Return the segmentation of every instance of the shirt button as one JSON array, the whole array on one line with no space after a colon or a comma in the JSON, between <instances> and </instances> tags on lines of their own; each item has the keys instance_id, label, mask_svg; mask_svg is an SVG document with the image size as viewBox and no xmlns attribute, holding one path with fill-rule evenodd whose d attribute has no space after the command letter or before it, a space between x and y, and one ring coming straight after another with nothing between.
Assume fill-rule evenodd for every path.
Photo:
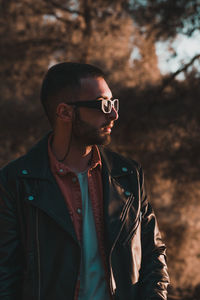
<instances>
[{"instance_id":1,"label":"shirt button","mask_svg":"<svg viewBox=\"0 0 200 300\"><path fill-rule=\"evenodd\" d=\"M77 210L78 215L79 214L81 214L81 209L79 207Z\"/></svg>"},{"instance_id":2,"label":"shirt button","mask_svg":"<svg viewBox=\"0 0 200 300\"><path fill-rule=\"evenodd\" d=\"M73 181L74 183L77 181L76 177L73 177L72 179L72 183Z\"/></svg>"}]
</instances>

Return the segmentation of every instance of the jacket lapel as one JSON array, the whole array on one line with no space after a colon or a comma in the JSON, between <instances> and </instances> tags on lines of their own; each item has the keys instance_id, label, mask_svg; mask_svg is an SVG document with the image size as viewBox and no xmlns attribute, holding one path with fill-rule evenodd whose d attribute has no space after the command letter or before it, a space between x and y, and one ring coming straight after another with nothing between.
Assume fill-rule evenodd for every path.
<instances>
[{"instance_id":1,"label":"jacket lapel","mask_svg":"<svg viewBox=\"0 0 200 300\"><path fill-rule=\"evenodd\" d=\"M125 210L126 205L129 201L127 200L133 199L132 194L127 198L124 194L123 189L122 187L118 185L115 179L111 177L111 175L105 170L104 170L102 178L103 178L103 185L104 205L105 227L106 228L105 232L106 232L107 241L109 245L109 250L111 249L121 230L123 226L123 220L124 222L123 213Z\"/></svg>"},{"instance_id":2,"label":"jacket lapel","mask_svg":"<svg viewBox=\"0 0 200 300\"><path fill-rule=\"evenodd\" d=\"M19 171L19 178L23 181L25 190L25 202L36 207L41 210L49 216L60 226L78 243L74 227L64 198L49 167L48 154L47 150L48 136L47 136L41 141L29 152L21 165L21 169Z\"/></svg>"},{"instance_id":3,"label":"jacket lapel","mask_svg":"<svg viewBox=\"0 0 200 300\"><path fill-rule=\"evenodd\" d=\"M108 246L110 251L117 238L122 230L126 220L126 216L129 210L131 205L135 199L137 194L137 182L132 182L131 186L127 184L130 180L130 175L134 175L133 167L124 160L120 160L119 157L115 157L112 152L101 149L102 165L102 176L103 190L104 210L106 234ZM132 211L131 213L134 219L136 216L136 211L132 205ZM127 176L129 176L129 180L127 180ZM136 178L136 175L131 177Z\"/></svg>"}]
</instances>

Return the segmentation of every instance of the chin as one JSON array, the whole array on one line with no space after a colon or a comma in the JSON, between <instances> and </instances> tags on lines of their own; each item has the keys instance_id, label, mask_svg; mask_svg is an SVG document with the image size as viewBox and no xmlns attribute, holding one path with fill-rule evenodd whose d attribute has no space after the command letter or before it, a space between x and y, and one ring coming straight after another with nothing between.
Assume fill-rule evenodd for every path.
<instances>
[{"instance_id":1,"label":"chin","mask_svg":"<svg viewBox=\"0 0 200 300\"><path fill-rule=\"evenodd\" d=\"M98 136L94 137L89 140L88 140L86 144L89 146L96 145L108 145L110 143L111 139L110 135L106 135L102 136Z\"/></svg>"},{"instance_id":2,"label":"chin","mask_svg":"<svg viewBox=\"0 0 200 300\"><path fill-rule=\"evenodd\" d=\"M111 139L110 135L108 135L104 136L101 140L101 144L100 142L99 145L108 145L110 143Z\"/></svg>"}]
</instances>

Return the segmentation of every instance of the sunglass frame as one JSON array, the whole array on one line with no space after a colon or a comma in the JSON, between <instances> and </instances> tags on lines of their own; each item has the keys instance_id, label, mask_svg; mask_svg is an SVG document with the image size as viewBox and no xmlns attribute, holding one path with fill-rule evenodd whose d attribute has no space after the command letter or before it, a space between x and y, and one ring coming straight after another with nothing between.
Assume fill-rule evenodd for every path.
<instances>
[{"instance_id":1,"label":"sunglass frame","mask_svg":"<svg viewBox=\"0 0 200 300\"><path fill-rule=\"evenodd\" d=\"M119 107L119 99L102 99L98 100L93 100L85 101L69 102L65 103L69 105L74 105L80 107L84 107L97 109L101 110L106 114L111 112L113 107L118 113ZM106 111L104 108L105 101L107 104L108 100L111 104L109 111ZM117 103L117 105L115 108L115 103Z\"/></svg>"}]
</instances>

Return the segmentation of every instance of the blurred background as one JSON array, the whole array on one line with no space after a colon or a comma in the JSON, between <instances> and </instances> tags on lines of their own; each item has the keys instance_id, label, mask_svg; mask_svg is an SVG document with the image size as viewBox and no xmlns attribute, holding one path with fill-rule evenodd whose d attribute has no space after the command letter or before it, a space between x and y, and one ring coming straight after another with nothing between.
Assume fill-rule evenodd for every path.
<instances>
[{"instance_id":1,"label":"blurred background","mask_svg":"<svg viewBox=\"0 0 200 300\"><path fill-rule=\"evenodd\" d=\"M103 69L106 74L114 96L120 99L120 117L113 131L113 138L110 146L113 150L137 160L143 165L149 197L157 215L163 238L168 248L168 262L171 279L171 285L169 289L169 299L200 300L200 158L199 154L200 144L200 0L118 0L114 1L104 0L33 0L0 0L0 167L23 154L50 129L39 101L40 86L44 74L51 65L63 61L75 61L91 63Z\"/></svg>"}]
</instances>

